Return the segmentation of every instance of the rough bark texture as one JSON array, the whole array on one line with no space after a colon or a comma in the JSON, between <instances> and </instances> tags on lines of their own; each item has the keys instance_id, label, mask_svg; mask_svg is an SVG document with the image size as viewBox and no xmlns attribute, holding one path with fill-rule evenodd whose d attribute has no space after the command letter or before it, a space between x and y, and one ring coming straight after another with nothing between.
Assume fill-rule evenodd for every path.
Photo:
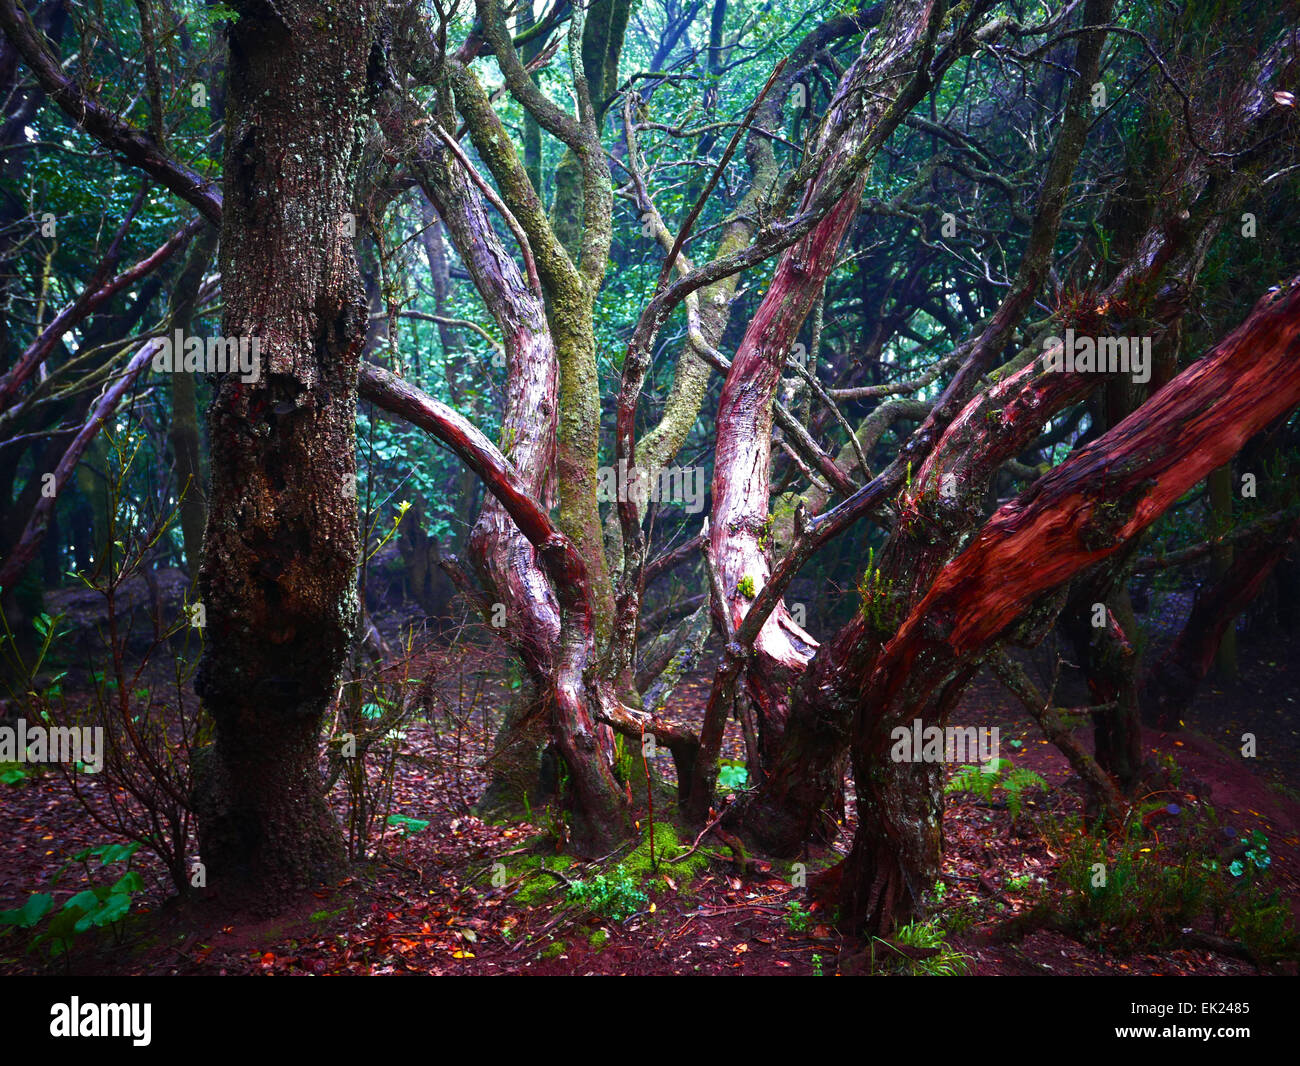
<instances>
[{"instance_id":1,"label":"rough bark texture","mask_svg":"<svg viewBox=\"0 0 1300 1066\"><path fill-rule=\"evenodd\" d=\"M375 7L369 2L335 7L320 0L283 0L277 5L237 4L241 16L230 30L229 95L226 118L225 201L221 246L225 337L259 339L260 375L254 383L228 373L221 381L208 418L214 469L200 589L206 616L206 644L196 688L216 726L215 743L195 770L200 849L211 886L234 890L255 889L263 900L332 875L343 861L343 840L325 801L317 760L321 718L329 703L357 620L356 568L359 548L355 479L355 414L357 369L365 337L367 309L346 217L351 209L358 118L365 110Z\"/></svg>"}]
</instances>

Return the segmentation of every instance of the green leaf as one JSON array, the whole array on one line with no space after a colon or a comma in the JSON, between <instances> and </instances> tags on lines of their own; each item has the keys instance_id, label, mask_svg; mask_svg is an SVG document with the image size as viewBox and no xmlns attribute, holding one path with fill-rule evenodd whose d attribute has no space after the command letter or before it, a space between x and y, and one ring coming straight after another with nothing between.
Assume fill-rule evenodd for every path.
<instances>
[{"instance_id":1,"label":"green leaf","mask_svg":"<svg viewBox=\"0 0 1300 1066\"><path fill-rule=\"evenodd\" d=\"M111 886L110 892L115 894L132 893L142 891L144 887L143 880L135 870L129 870Z\"/></svg>"},{"instance_id":2,"label":"green leaf","mask_svg":"<svg viewBox=\"0 0 1300 1066\"><path fill-rule=\"evenodd\" d=\"M68 911L79 908L82 912L88 912L98 907L101 901L95 889L88 889L76 894L65 902L62 909Z\"/></svg>"},{"instance_id":3,"label":"green leaf","mask_svg":"<svg viewBox=\"0 0 1300 1066\"><path fill-rule=\"evenodd\" d=\"M133 842L126 844L113 844L101 845L91 850L100 855L102 865L125 861L129 860L141 846L139 842Z\"/></svg>"},{"instance_id":4,"label":"green leaf","mask_svg":"<svg viewBox=\"0 0 1300 1066\"><path fill-rule=\"evenodd\" d=\"M53 908L53 895L46 893L38 893L31 895L25 904L19 909L0 912L0 925L5 926L11 925L26 929L32 928Z\"/></svg>"},{"instance_id":5,"label":"green leaf","mask_svg":"<svg viewBox=\"0 0 1300 1066\"><path fill-rule=\"evenodd\" d=\"M386 819L389 825L402 827L404 837L422 831L430 825L429 821L393 814Z\"/></svg>"},{"instance_id":6,"label":"green leaf","mask_svg":"<svg viewBox=\"0 0 1300 1066\"><path fill-rule=\"evenodd\" d=\"M129 912L131 904L131 896L120 893L115 893L108 896L106 900L94 911L87 915L76 924L77 930L83 932L91 926L100 927L111 924L119 920Z\"/></svg>"},{"instance_id":7,"label":"green leaf","mask_svg":"<svg viewBox=\"0 0 1300 1066\"><path fill-rule=\"evenodd\" d=\"M746 785L748 778L747 767L737 762L728 761L721 764L717 783L720 788L730 791L742 788Z\"/></svg>"},{"instance_id":8,"label":"green leaf","mask_svg":"<svg viewBox=\"0 0 1300 1066\"><path fill-rule=\"evenodd\" d=\"M65 908L51 919L45 933L34 941L32 946L45 942L51 942L50 953L53 957L62 954L78 932L77 926L84 913L80 908L68 909L65 903Z\"/></svg>"}]
</instances>

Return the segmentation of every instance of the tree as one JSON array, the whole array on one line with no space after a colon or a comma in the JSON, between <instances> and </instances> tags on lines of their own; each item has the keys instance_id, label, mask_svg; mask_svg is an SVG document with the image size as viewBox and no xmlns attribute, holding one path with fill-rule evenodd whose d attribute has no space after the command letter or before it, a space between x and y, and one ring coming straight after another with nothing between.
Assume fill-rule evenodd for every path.
<instances>
[{"instance_id":1,"label":"tree","mask_svg":"<svg viewBox=\"0 0 1300 1066\"><path fill-rule=\"evenodd\" d=\"M443 559L463 595L520 661L527 683L500 745L556 754L570 846L603 855L632 831L628 782L619 778L616 735L639 745L647 732L672 752L683 814L701 824L716 822L718 758L730 718L738 722L753 788L722 820L776 856L830 838L851 764L860 823L840 876L845 928L877 933L914 914L941 855L941 797L934 765L890 762L887 737L901 721L943 725L984 661L1032 706L1041 697L1005 653L1056 626L1077 634L1100 740L1093 760L1042 704L1035 713L1113 817L1143 770L1135 744L1142 691L1126 595L1145 534L1199 482L1267 430L1279 458L1292 443L1294 289L1288 282L1250 311L1240 277L1290 277L1285 191L1295 183L1294 29L1286 15L1203 4L1142 13L1097 0L1026 15L1018 4L888 0L829 17L746 4L611 1L524 9L478 0L472 10L396 2L340 13L319 4L234 4L222 165L188 162L166 120L168 91L209 56L173 60L159 41L180 27L142 4L141 114L62 68L55 6L30 19L13 0L0 0L10 82L19 56L32 77L16 106L48 113L221 228L222 334L261 341L258 380L215 379L207 429L212 472L201 584L209 641L198 691L218 727L200 807L201 850L215 877L280 890L336 869L341 849L315 772L320 732L356 618L356 397L435 437L484 484L484 502L464 542L470 566ZM1167 667L1195 678L1227 624L1277 561L1276 525L1265 525L1258 553L1247 539ZM671 725L661 711L713 627L723 648L699 733ZM0 388L31 407L54 341L38 317ZM434 511L456 468L400 427L383 430L426 465L418 514ZM848 580L820 639L792 589ZM1057 361L1068 336L1134 360L1101 373ZM712 484L707 527L663 486L696 470ZM112 249L68 310L75 319L121 275ZM162 262L198 232L195 218L178 219L148 263ZM30 563L45 526L20 551L5 544L7 575ZM205 246L199 241L176 285L192 289ZM1104 608L1100 632L1080 619L1096 603Z\"/></svg>"}]
</instances>

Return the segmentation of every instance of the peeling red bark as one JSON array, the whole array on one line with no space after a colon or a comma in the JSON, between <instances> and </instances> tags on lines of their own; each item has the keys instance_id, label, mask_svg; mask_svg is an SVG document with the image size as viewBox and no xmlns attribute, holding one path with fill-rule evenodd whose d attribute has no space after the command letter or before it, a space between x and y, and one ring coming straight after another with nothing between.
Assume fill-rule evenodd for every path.
<instances>
[{"instance_id":1,"label":"peeling red bark","mask_svg":"<svg viewBox=\"0 0 1300 1066\"><path fill-rule=\"evenodd\" d=\"M902 775L887 772L886 740L893 725L923 716L930 701L1040 596L1123 548L1199 480L1231 459L1249 438L1300 402L1300 277L1266 295L1239 327L1128 418L1035 483L1023 496L1000 509L963 553L943 568L931 588L884 649L860 698L854 725L853 759L860 795L865 787L868 817L863 817L843 876L842 916L847 929L877 931L903 911L896 894L901 881L920 880L935 860L933 853L906 853L888 843L920 816L909 807L895 824L890 810L905 798L895 785L882 799L873 792L873 782Z\"/></svg>"},{"instance_id":2,"label":"peeling red bark","mask_svg":"<svg viewBox=\"0 0 1300 1066\"><path fill-rule=\"evenodd\" d=\"M713 609L727 614L723 631L735 632L770 573L768 532L773 401L780 375L803 323L835 264L837 251L857 211L872 153L900 120L905 107L889 107L907 93L917 93L919 78L908 79L930 40L932 0L914 0L891 9L870 51L863 54L842 78L809 158L817 160L817 172L803 190L803 207L808 205L850 165L858 168L843 195L809 233L782 253L765 297L745 333L726 378L719 405L709 537L723 600ZM764 621L743 670L743 682L754 707L761 765L750 768L757 780L782 750L790 687L815 653L819 643L796 623L783 602L778 602ZM710 804L717 772L716 751L730 703L724 692L734 684L741 666L733 661L725 664L715 681L701 737L702 749L687 810L698 820Z\"/></svg>"}]
</instances>

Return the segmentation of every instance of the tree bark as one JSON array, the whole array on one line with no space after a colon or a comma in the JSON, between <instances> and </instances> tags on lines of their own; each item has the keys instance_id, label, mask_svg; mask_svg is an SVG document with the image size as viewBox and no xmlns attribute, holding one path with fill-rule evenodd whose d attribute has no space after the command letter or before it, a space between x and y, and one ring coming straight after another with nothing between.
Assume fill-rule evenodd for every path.
<instances>
[{"instance_id":1,"label":"tree bark","mask_svg":"<svg viewBox=\"0 0 1300 1066\"><path fill-rule=\"evenodd\" d=\"M871 157L912 101L899 98L920 93L919 80L911 71L928 63L934 5L928 0L913 0L891 9L872 45L844 76L809 156L818 168L802 194L805 207L849 165L858 168L843 195L809 234L782 253L767 292L737 349L719 401L709 537L723 597L714 610L725 613L723 631L735 632L770 573L770 477L773 401L777 384L803 322L835 265L839 246L857 212ZM779 758L785 729L789 688L816 651L819 644L796 623L782 602L777 604L756 637L742 679L755 710L761 765L750 769L755 781ZM717 773L716 748L729 702L721 690L734 684L737 664L729 663L715 681L687 811L700 820L711 803Z\"/></svg>"},{"instance_id":2,"label":"tree bark","mask_svg":"<svg viewBox=\"0 0 1300 1066\"><path fill-rule=\"evenodd\" d=\"M880 738L896 725L918 718L943 725L944 715L926 716L928 703L938 692L940 705L971 662L1040 596L1125 547L1192 486L1231 458L1251 436L1300 403L1300 277L1262 298L1245 322L1132 415L1034 484L1023 496L999 509L964 553L945 566L924 598L910 613L881 655L857 709L853 741L855 776L860 788L882 769ZM881 817L861 822L843 879L842 920L853 931L880 932L901 915L893 896L899 877L879 867L882 855L893 854L889 841L916 828L893 821L890 806L870 790L866 798ZM921 883L937 856L913 851L899 859L908 869L903 881Z\"/></svg>"},{"instance_id":3,"label":"tree bark","mask_svg":"<svg viewBox=\"0 0 1300 1066\"><path fill-rule=\"evenodd\" d=\"M1160 729L1177 729L1214 663L1223 638L1241 613L1254 599L1300 533L1300 522L1293 517L1287 526L1277 531L1267 530L1235 546L1233 562L1221 576L1198 592L1191 615L1168 651L1143 680L1143 712Z\"/></svg>"},{"instance_id":4,"label":"tree bark","mask_svg":"<svg viewBox=\"0 0 1300 1066\"><path fill-rule=\"evenodd\" d=\"M356 381L368 316L349 226L359 117L365 113L375 10L370 0L341 7L314 0L281 0L276 6L244 2L231 29L224 168L226 194L221 243L225 337L259 340L258 380L227 373L220 382L208 416L213 472L200 590L206 616L205 649L195 687L215 724L215 741L197 766L195 797L200 848L211 885L273 903L299 887L335 875L345 856L340 830L326 803L318 762L319 731L358 619L356 573L359 545L355 476Z\"/></svg>"}]
</instances>

